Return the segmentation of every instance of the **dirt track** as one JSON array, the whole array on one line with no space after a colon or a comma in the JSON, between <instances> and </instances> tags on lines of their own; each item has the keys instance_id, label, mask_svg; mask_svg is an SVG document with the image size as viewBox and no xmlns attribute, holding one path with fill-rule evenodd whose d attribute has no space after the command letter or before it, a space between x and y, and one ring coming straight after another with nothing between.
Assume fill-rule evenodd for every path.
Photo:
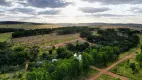
<instances>
[{"instance_id":1,"label":"dirt track","mask_svg":"<svg viewBox=\"0 0 142 80\"><path fill-rule=\"evenodd\" d=\"M133 57L135 53L135 52L132 52L130 55L126 56L115 63L108 67L104 69L99 69L95 67L91 66L91 68L95 69L101 72L97 73L99 74L93 76L89 79L87 80L95 80L99 78L102 74L106 74L116 78L120 78L122 80L128 80L128 78L122 76L109 72L109 70L116 66L118 64L130 58L134 58ZM137 48L136 52L137 50L138 50Z\"/></svg>"}]
</instances>

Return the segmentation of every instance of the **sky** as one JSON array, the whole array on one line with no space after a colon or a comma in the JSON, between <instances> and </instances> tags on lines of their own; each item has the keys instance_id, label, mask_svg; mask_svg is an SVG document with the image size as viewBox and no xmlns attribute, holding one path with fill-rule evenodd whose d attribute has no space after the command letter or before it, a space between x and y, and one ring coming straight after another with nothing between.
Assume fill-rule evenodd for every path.
<instances>
[{"instance_id":1,"label":"sky","mask_svg":"<svg viewBox=\"0 0 142 80\"><path fill-rule=\"evenodd\" d=\"M19 21L45 23L138 23L142 24L142 0L0 0L0 21Z\"/></svg>"}]
</instances>

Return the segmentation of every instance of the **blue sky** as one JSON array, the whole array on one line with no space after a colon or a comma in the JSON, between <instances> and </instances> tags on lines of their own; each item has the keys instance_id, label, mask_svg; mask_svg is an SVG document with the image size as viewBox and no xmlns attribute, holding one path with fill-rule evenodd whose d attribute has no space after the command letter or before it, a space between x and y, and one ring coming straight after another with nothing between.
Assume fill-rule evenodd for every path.
<instances>
[{"instance_id":1,"label":"blue sky","mask_svg":"<svg viewBox=\"0 0 142 80\"><path fill-rule=\"evenodd\" d=\"M0 21L27 21L34 22L53 23L91 23L95 22L114 23L141 23L142 25L142 0L0 0Z\"/></svg>"}]
</instances>

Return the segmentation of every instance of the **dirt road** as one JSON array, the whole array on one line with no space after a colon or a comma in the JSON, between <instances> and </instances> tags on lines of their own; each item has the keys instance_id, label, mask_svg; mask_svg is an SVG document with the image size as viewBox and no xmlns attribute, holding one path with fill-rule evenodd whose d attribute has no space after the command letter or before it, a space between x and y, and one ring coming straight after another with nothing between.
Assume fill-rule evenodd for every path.
<instances>
[{"instance_id":1,"label":"dirt road","mask_svg":"<svg viewBox=\"0 0 142 80\"><path fill-rule=\"evenodd\" d=\"M135 52L132 52L130 55L126 56L115 63L108 67L104 69L99 69L95 67L91 66L91 68L95 69L101 72L97 73L99 74L93 76L89 79L87 80L95 80L99 78L102 74L106 74L112 76L116 78L120 78L122 80L128 80L128 78L122 76L109 72L109 70L116 66L118 64L128 59L133 57L135 53ZM137 50L136 51L139 49L137 47Z\"/></svg>"}]
</instances>

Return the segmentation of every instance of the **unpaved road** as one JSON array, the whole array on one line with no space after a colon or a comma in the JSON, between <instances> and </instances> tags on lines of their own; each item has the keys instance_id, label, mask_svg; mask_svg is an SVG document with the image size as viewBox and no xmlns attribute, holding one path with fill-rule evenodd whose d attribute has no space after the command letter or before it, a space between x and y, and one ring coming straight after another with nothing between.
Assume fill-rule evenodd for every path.
<instances>
[{"instance_id":1,"label":"unpaved road","mask_svg":"<svg viewBox=\"0 0 142 80\"><path fill-rule=\"evenodd\" d=\"M109 72L109 70L116 66L118 64L128 59L133 57L135 53L135 52L130 53L132 54L126 56L113 64L110 66L104 69L99 69L95 67L91 66L91 68L95 69L101 72L97 73L99 74L93 76L89 79L87 80L95 80L99 78L102 74L106 74L112 76L116 78L120 78L122 80L128 80L128 78L122 76ZM139 49L137 47L137 50L136 51Z\"/></svg>"}]
</instances>

